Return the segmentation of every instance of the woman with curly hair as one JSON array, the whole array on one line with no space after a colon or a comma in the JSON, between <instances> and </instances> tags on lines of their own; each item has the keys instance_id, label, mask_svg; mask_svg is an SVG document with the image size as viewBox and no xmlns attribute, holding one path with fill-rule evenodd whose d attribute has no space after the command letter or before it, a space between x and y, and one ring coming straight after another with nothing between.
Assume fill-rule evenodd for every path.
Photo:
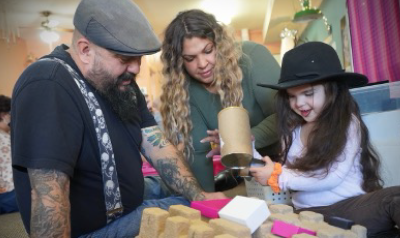
<instances>
[{"instance_id":1,"label":"woman with curly hair","mask_svg":"<svg viewBox=\"0 0 400 238\"><path fill-rule=\"evenodd\" d=\"M195 175L205 191L214 191L213 163L211 158L215 151L211 151L211 146L209 142L215 142L218 127L217 114L221 109L232 106L243 106L249 113L252 132L255 138L255 148L269 154L268 149L273 147L277 141L273 103L274 91L267 89L261 89L255 85L259 83L271 83L278 82L280 67L269 51L262 45L250 42L237 43L227 27L217 22L214 16L199 10L190 10L179 13L166 29L161 58L164 65L163 72L166 79L161 97L161 110L166 137L175 145L180 145Z\"/></svg>"}]
</instances>

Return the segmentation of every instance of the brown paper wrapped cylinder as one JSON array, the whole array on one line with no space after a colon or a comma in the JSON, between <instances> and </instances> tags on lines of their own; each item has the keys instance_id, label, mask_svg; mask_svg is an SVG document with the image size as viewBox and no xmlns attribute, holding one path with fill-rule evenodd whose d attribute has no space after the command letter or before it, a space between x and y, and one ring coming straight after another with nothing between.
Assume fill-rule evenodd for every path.
<instances>
[{"instance_id":1,"label":"brown paper wrapped cylinder","mask_svg":"<svg viewBox=\"0 0 400 238\"><path fill-rule=\"evenodd\" d=\"M250 127L249 116L247 110L241 107L228 107L218 112L218 124L220 140L221 154L221 163L228 168L243 168L248 167L253 156L252 151L251 132Z\"/></svg>"}]
</instances>

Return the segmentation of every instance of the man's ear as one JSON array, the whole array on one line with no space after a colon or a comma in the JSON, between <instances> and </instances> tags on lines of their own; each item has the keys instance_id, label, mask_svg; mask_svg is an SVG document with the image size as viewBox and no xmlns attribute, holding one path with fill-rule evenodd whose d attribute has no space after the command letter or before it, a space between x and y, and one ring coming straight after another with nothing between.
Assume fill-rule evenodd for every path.
<instances>
[{"instance_id":1,"label":"man's ear","mask_svg":"<svg viewBox=\"0 0 400 238\"><path fill-rule=\"evenodd\" d=\"M84 37L81 37L77 42L76 49L77 47L77 52L78 56L80 59L84 64L88 64L91 60L93 57L94 52L93 51L94 49L92 44Z\"/></svg>"}]
</instances>

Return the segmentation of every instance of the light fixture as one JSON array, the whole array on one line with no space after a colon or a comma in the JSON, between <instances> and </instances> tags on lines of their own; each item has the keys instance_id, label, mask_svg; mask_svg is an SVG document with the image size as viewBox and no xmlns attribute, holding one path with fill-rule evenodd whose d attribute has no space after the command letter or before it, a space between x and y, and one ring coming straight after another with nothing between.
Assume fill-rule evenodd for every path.
<instances>
[{"instance_id":1,"label":"light fixture","mask_svg":"<svg viewBox=\"0 0 400 238\"><path fill-rule=\"evenodd\" d=\"M224 23L225 25L229 25L230 24L233 17L237 14L238 10L238 5L237 1L229 0L204 0L201 4L201 8L205 11L212 14L216 17L217 21Z\"/></svg>"},{"instance_id":2,"label":"light fixture","mask_svg":"<svg viewBox=\"0 0 400 238\"><path fill-rule=\"evenodd\" d=\"M45 30L41 32L40 35L41 40L49 44L53 43L59 40L60 36L56 32L49 30Z\"/></svg>"},{"instance_id":3,"label":"light fixture","mask_svg":"<svg viewBox=\"0 0 400 238\"><path fill-rule=\"evenodd\" d=\"M311 0L300 0L300 3L302 7L302 10L295 13L295 14L292 21L298 23L305 23L314 20L322 18L323 15L320 9L311 7Z\"/></svg>"},{"instance_id":4,"label":"light fixture","mask_svg":"<svg viewBox=\"0 0 400 238\"><path fill-rule=\"evenodd\" d=\"M332 34L332 25L328 23L328 18L327 20L326 16L323 16L323 18L324 24L329 35Z\"/></svg>"}]
</instances>

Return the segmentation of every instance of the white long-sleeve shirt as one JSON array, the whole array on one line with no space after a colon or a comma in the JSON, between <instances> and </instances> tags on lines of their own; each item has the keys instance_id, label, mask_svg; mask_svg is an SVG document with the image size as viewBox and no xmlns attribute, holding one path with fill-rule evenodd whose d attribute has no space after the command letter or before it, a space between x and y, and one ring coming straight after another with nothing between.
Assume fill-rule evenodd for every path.
<instances>
[{"instance_id":1,"label":"white long-sleeve shirt","mask_svg":"<svg viewBox=\"0 0 400 238\"><path fill-rule=\"evenodd\" d=\"M283 166L282 173L279 177L279 187L283 190L294 190L292 198L293 204L296 209L320 206L327 206L348 198L366 193L361 188L363 181L360 162L361 150L360 144L361 138L360 125L357 118L353 115L347 134L347 142L343 151L329 170L328 174L315 177L306 176L310 173L302 173L295 170L289 169ZM293 142L288 154L288 161L292 162L304 153L305 148L300 139L301 127L297 127L293 132ZM323 174L322 170L315 174Z\"/></svg>"}]
</instances>

